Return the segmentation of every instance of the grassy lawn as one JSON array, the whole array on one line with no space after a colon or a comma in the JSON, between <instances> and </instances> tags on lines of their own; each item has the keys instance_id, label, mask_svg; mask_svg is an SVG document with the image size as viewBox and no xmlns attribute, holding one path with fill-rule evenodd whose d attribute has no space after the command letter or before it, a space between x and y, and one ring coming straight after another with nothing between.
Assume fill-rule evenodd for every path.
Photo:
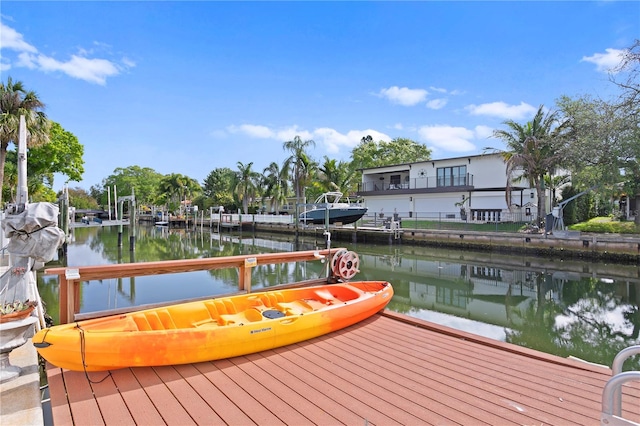
<instances>
[{"instance_id":1,"label":"grassy lawn","mask_svg":"<svg viewBox=\"0 0 640 426\"><path fill-rule=\"evenodd\" d=\"M441 230L464 231L505 232L517 232L525 227L527 223L518 222L482 223L430 220L404 218L400 226L404 229L430 229ZM615 221L608 217L597 217L586 222L569 226L568 229L577 231L597 233L640 234L640 228L635 226L634 222L630 221L623 222Z\"/></svg>"}]
</instances>

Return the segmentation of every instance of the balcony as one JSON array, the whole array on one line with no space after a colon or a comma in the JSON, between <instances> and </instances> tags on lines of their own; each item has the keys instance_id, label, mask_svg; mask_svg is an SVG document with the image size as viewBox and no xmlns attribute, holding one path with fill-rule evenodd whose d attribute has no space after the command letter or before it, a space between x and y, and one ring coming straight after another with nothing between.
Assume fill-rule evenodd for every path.
<instances>
[{"instance_id":1,"label":"balcony","mask_svg":"<svg viewBox=\"0 0 640 426\"><path fill-rule=\"evenodd\" d=\"M363 182L358 185L358 190L357 195L379 195L384 192L398 194L433 193L453 192L474 190L472 173L467 175L452 179L437 178L436 176L416 178L410 179L400 183L390 182L382 176L377 180L371 180Z\"/></svg>"}]
</instances>

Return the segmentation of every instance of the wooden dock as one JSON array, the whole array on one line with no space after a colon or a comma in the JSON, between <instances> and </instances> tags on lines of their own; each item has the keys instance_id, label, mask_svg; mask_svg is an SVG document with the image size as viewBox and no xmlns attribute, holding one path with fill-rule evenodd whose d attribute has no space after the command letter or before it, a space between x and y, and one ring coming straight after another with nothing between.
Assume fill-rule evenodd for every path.
<instances>
[{"instance_id":1,"label":"wooden dock","mask_svg":"<svg viewBox=\"0 0 640 426\"><path fill-rule=\"evenodd\" d=\"M388 311L384 311L354 326L298 344L240 357L203 363L163 367L135 368L91 373L73 372L47 365L54 424L58 425L85 424L161 424L304 425L309 424L392 425L445 424L600 425L603 387L612 374L609 368L550 355L426 322ZM622 413L624 418L640 423L640 382L622 386Z\"/></svg>"}]
</instances>

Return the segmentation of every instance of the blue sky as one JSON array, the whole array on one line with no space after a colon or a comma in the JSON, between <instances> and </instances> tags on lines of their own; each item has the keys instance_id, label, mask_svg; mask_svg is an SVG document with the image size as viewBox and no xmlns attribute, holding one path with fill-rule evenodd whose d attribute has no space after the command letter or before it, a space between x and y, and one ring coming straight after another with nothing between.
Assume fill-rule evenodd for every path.
<instances>
[{"instance_id":1,"label":"blue sky","mask_svg":"<svg viewBox=\"0 0 640 426\"><path fill-rule=\"evenodd\" d=\"M524 123L532 118L540 104L552 109L557 97L588 95L609 98L616 92L606 71L618 63L620 52L640 37L640 2L622 1L584 2L256 2L89 2L29 2L4 0L0 9L1 81L11 77L36 92L45 103L47 116L75 134L84 146L85 172L82 183L70 182L68 186L89 189L120 167L135 165L150 167L162 174L182 173L202 182L212 169L224 166L236 170L239 160L261 172L272 160L281 163L288 156L281 146L296 135L317 142L311 156L320 161L324 156L349 161L351 149L367 134L380 141L402 136L428 145L435 159L482 153L484 146L503 147L499 141L487 137L508 118ZM65 178L58 176L53 188L61 189Z\"/></svg>"}]
</instances>

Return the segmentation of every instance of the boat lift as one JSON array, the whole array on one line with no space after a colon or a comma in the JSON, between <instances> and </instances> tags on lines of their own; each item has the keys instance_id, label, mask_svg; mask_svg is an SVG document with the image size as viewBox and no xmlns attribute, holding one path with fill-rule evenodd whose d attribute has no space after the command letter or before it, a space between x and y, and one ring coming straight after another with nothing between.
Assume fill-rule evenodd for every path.
<instances>
[{"instance_id":1,"label":"boat lift","mask_svg":"<svg viewBox=\"0 0 640 426\"><path fill-rule=\"evenodd\" d=\"M561 202L556 206L553 207L551 215L553 218L553 225L551 228L552 231L562 231L566 230L563 218L563 210L566 205L570 202L591 191L598 187L600 185L595 185L590 188L575 195ZM549 218L549 214L547 217Z\"/></svg>"}]
</instances>

